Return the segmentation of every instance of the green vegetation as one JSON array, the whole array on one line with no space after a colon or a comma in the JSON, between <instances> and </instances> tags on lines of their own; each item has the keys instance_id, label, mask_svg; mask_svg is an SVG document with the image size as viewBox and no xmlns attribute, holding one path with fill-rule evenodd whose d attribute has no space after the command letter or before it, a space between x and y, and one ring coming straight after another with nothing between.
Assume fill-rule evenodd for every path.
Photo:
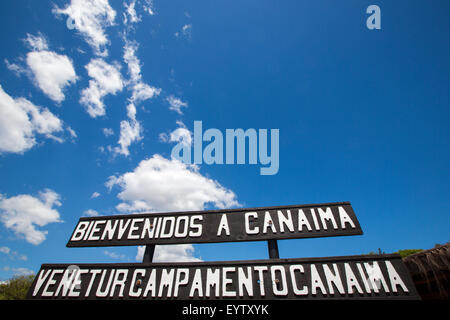
<instances>
[{"instance_id":1,"label":"green vegetation","mask_svg":"<svg viewBox=\"0 0 450 320\"><path fill-rule=\"evenodd\" d=\"M405 250L400 250L396 252L392 252L398 254L402 257L400 258L404 258L412 254L423 251L423 249L403 249ZM371 255L384 254L386 253L379 248L377 252L371 251L368 253L362 255Z\"/></svg>"},{"instance_id":2,"label":"green vegetation","mask_svg":"<svg viewBox=\"0 0 450 320\"><path fill-rule=\"evenodd\" d=\"M0 300L21 300L26 298L26 295L34 279L35 275L29 275L27 276L18 276L8 280L6 284L0 284Z\"/></svg>"},{"instance_id":3,"label":"green vegetation","mask_svg":"<svg viewBox=\"0 0 450 320\"><path fill-rule=\"evenodd\" d=\"M399 255L403 258L404 258L412 254L423 251L423 249L407 249L403 250L400 250L394 253L400 254Z\"/></svg>"}]
</instances>

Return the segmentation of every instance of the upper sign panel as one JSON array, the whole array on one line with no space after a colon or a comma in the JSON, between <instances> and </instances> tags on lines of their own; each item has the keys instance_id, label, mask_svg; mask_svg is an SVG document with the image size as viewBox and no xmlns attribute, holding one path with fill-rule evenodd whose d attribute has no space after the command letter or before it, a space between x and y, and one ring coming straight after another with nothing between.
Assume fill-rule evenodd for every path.
<instances>
[{"instance_id":1,"label":"upper sign panel","mask_svg":"<svg viewBox=\"0 0 450 320\"><path fill-rule=\"evenodd\" d=\"M156 213L92 217L81 217L67 245L69 247L120 246L154 244L207 243L249 241L337 236L362 234L361 227L349 202L334 203L239 209L190 212Z\"/></svg>"}]
</instances>

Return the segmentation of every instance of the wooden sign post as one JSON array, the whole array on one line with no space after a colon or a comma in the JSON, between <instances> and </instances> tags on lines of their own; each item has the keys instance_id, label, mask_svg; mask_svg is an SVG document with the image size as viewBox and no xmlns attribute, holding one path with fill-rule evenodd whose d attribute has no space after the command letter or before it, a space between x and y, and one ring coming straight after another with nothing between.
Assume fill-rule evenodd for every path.
<instances>
[{"instance_id":1,"label":"wooden sign post","mask_svg":"<svg viewBox=\"0 0 450 320\"><path fill-rule=\"evenodd\" d=\"M277 239L288 239L356 235L362 234L361 227L349 202L321 204L191 212L157 213L80 218L68 242L67 247L89 247L146 245L143 263L125 264L43 264L28 293L28 299L232 299L420 299L407 270L398 255L375 255L297 259L279 259ZM269 260L180 263L152 263L156 244L235 242L243 241L268 241Z\"/></svg>"}]
</instances>

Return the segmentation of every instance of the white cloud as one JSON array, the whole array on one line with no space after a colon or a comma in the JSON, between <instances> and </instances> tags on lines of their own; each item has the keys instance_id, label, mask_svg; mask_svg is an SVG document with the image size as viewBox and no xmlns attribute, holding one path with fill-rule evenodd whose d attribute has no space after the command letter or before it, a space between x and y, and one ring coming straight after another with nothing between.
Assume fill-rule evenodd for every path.
<instances>
[{"instance_id":1,"label":"white cloud","mask_svg":"<svg viewBox=\"0 0 450 320\"><path fill-rule=\"evenodd\" d=\"M59 212L54 207L60 206L60 196L55 192L49 189L45 189L44 191L39 193L39 197L34 197L27 194L23 194L8 198L0 194L0 220L6 228L11 229L18 236L25 239L28 242L34 245L38 245L44 241L48 232L44 230L38 230L37 227L43 227L50 223L61 222Z\"/></svg>"},{"instance_id":2,"label":"white cloud","mask_svg":"<svg viewBox=\"0 0 450 320\"><path fill-rule=\"evenodd\" d=\"M61 55L48 51L34 51L27 54L27 59L26 59L28 66L34 75L35 83L49 98L57 102L62 102L65 98L63 91L64 87L76 82L77 77L74 70L71 60L67 56Z\"/></svg>"},{"instance_id":3,"label":"white cloud","mask_svg":"<svg viewBox=\"0 0 450 320\"><path fill-rule=\"evenodd\" d=\"M55 137L53 134L63 130L63 122L48 110L49 109L33 105L31 102L24 98L13 98L6 93L0 85L0 152L21 153L33 147L36 143L36 134L41 134L48 138L51 138L62 143L62 140Z\"/></svg>"},{"instance_id":4,"label":"white cloud","mask_svg":"<svg viewBox=\"0 0 450 320\"><path fill-rule=\"evenodd\" d=\"M19 268L13 268L11 269L14 275L17 276L21 276L34 275L35 273L34 271L26 268L21 267Z\"/></svg>"},{"instance_id":5,"label":"white cloud","mask_svg":"<svg viewBox=\"0 0 450 320\"><path fill-rule=\"evenodd\" d=\"M188 130L182 122L178 121L177 122L180 126L169 134L163 133L162 132L159 136L160 141L168 143L169 142L180 142L184 145L189 147L192 143L192 132Z\"/></svg>"},{"instance_id":6,"label":"white cloud","mask_svg":"<svg viewBox=\"0 0 450 320\"><path fill-rule=\"evenodd\" d=\"M144 255L145 251L145 246L138 246L137 250L136 261L142 262L143 260ZM156 250L156 247L155 248Z\"/></svg>"},{"instance_id":7,"label":"white cloud","mask_svg":"<svg viewBox=\"0 0 450 320\"><path fill-rule=\"evenodd\" d=\"M28 259L29 258L25 255L19 254L17 254L16 259L24 261L27 261Z\"/></svg>"},{"instance_id":8,"label":"white cloud","mask_svg":"<svg viewBox=\"0 0 450 320\"><path fill-rule=\"evenodd\" d=\"M107 137L113 135L114 135L114 133L113 129L109 128L103 128L102 130L104 135Z\"/></svg>"},{"instance_id":9,"label":"white cloud","mask_svg":"<svg viewBox=\"0 0 450 320\"><path fill-rule=\"evenodd\" d=\"M190 244L180 244L178 245L172 245L156 246L153 258L153 262L198 262L202 261L201 259L194 257L194 247ZM145 250L145 246L139 246L136 257L136 261L142 262Z\"/></svg>"},{"instance_id":10,"label":"white cloud","mask_svg":"<svg viewBox=\"0 0 450 320\"><path fill-rule=\"evenodd\" d=\"M137 103L141 101L144 101L160 94L161 89L150 86L142 81L141 68L141 64L139 59L137 58L136 53L138 46L135 41L129 41L125 39L124 54L123 58L128 68L128 73L130 77L127 83L132 91L131 103Z\"/></svg>"},{"instance_id":11,"label":"white cloud","mask_svg":"<svg viewBox=\"0 0 450 320\"><path fill-rule=\"evenodd\" d=\"M183 142L181 143L187 146L191 146L192 142L192 137L191 133L188 129L181 127L180 127L171 132L170 135L170 142Z\"/></svg>"},{"instance_id":12,"label":"white cloud","mask_svg":"<svg viewBox=\"0 0 450 320\"><path fill-rule=\"evenodd\" d=\"M135 212L140 212L151 211L152 209L147 203L146 201L138 200L132 202L132 204L126 203L120 203L120 204L116 206L116 209L122 212L128 212L126 213Z\"/></svg>"},{"instance_id":13,"label":"white cloud","mask_svg":"<svg viewBox=\"0 0 450 320\"><path fill-rule=\"evenodd\" d=\"M2 246L4 247L0 247L0 253L3 253L9 255L10 251L11 251L10 248L6 247Z\"/></svg>"},{"instance_id":14,"label":"white cloud","mask_svg":"<svg viewBox=\"0 0 450 320\"><path fill-rule=\"evenodd\" d=\"M24 41L32 51L38 51L47 50L48 48L48 42L44 35L40 33L36 36L27 33L27 37Z\"/></svg>"},{"instance_id":15,"label":"white cloud","mask_svg":"<svg viewBox=\"0 0 450 320\"><path fill-rule=\"evenodd\" d=\"M105 33L106 28L114 25L114 22L116 14L115 10L109 5L108 0L71 0L71 4L62 9L55 7L52 12L57 15L67 15L73 20L74 26L83 36L86 42L92 47L97 55L106 56L108 53L105 47L109 42L109 41Z\"/></svg>"},{"instance_id":16,"label":"white cloud","mask_svg":"<svg viewBox=\"0 0 450 320\"><path fill-rule=\"evenodd\" d=\"M170 133L169 134L165 133L161 133L159 136L160 141L168 143L169 142L178 142L183 141L184 145L190 146L192 142L192 133L190 132L182 121L177 120L176 123L179 127Z\"/></svg>"},{"instance_id":17,"label":"white cloud","mask_svg":"<svg viewBox=\"0 0 450 320\"><path fill-rule=\"evenodd\" d=\"M98 211L91 209L87 209L89 210L85 210L83 213L84 216L93 217L101 215L97 212Z\"/></svg>"},{"instance_id":18,"label":"white cloud","mask_svg":"<svg viewBox=\"0 0 450 320\"><path fill-rule=\"evenodd\" d=\"M91 195L91 199L93 199L99 197L101 194L99 192L95 192Z\"/></svg>"},{"instance_id":19,"label":"white cloud","mask_svg":"<svg viewBox=\"0 0 450 320\"><path fill-rule=\"evenodd\" d=\"M152 16L155 14L153 7L153 1L151 0L130 0L128 5L128 3L124 2L123 4L125 8L125 12L123 14L123 22L126 26L129 23L136 23L141 22L142 18L141 16L137 14L136 6L137 4L142 5L142 10Z\"/></svg>"},{"instance_id":20,"label":"white cloud","mask_svg":"<svg viewBox=\"0 0 450 320\"><path fill-rule=\"evenodd\" d=\"M63 91L65 87L76 82L77 78L72 62L66 55L60 55L48 50L48 45L46 39L40 34L37 36L28 35L25 41L33 50L27 54L26 62L32 74L32 78L36 86L40 88L48 97L58 103L64 100L65 98ZM11 66L11 68L18 69L14 66Z\"/></svg>"},{"instance_id":21,"label":"white cloud","mask_svg":"<svg viewBox=\"0 0 450 320\"><path fill-rule=\"evenodd\" d=\"M136 119L136 108L132 103L127 106L127 113L130 120L125 120L121 121L120 126L120 137L118 143L121 147L115 147L115 152L123 155L128 156L130 151L128 149L132 142L138 141L142 139L141 132L141 127L140 123Z\"/></svg>"},{"instance_id":22,"label":"white cloud","mask_svg":"<svg viewBox=\"0 0 450 320\"><path fill-rule=\"evenodd\" d=\"M86 110L92 118L105 115L105 106L103 101L103 97L108 94L115 94L123 89L123 81L118 66L107 64L103 59L97 58L96 59L92 59L86 67L89 75L92 78L89 82L89 87L82 90L81 94L80 103L85 106Z\"/></svg>"},{"instance_id":23,"label":"white cloud","mask_svg":"<svg viewBox=\"0 0 450 320\"><path fill-rule=\"evenodd\" d=\"M136 53L137 49L137 43L135 42L129 41L125 39L124 53L123 58L128 67L128 72L130 76L130 82L134 82L135 83L141 80L141 69L140 62L135 53Z\"/></svg>"},{"instance_id":24,"label":"white cloud","mask_svg":"<svg viewBox=\"0 0 450 320\"><path fill-rule=\"evenodd\" d=\"M113 259L125 260L126 258L127 257L123 254L118 254L118 253L106 250L105 249L103 253L107 256Z\"/></svg>"},{"instance_id":25,"label":"white cloud","mask_svg":"<svg viewBox=\"0 0 450 320\"><path fill-rule=\"evenodd\" d=\"M136 117L136 103L150 99L154 96L159 95L161 89L150 86L142 81L141 68L140 62L136 55L137 46L137 42L131 42L125 39L124 54L123 58L128 67L129 80L127 81L127 85L132 92L132 96L129 100L130 102L127 107L127 113L128 119L120 122L120 135L118 143L119 147L114 148L115 153L121 154L125 156L129 156L129 146L133 143L142 140L142 128L141 124Z\"/></svg>"},{"instance_id":26,"label":"white cloud","mask_svg":"<svg viewBox=\"0 0 450 320\"><path fill-rule=\"evenodd\" d=\"M13 252L13 259L21 260L23 261L27 261L28 259L28 257L26 255L20 254L16 252Z\"/></svg>"},{"instance_id":27,"label":"white cloud","mask_svg":"<svg viewBox=\"0 0 450 320\"><path fill-rule=\"evenodd\" d=\"M35 131L48 137L51 137L52 132L57 132L62 130L62 121L58 118L46 108L40 108L34 105L29 101L24 99L19 102L24 110L31 116L31 122Z\"/></svg>"},{"instance_id":28,"label":"white cloud","mask_svg":"<svg viewBox=\"0 0 450 320\"><path fill-rule=\"evenodd\" d=\"M141 82L134 84L131 100L135 103L136 103L150 99L154 96L160 95L161 89L149 86L148 84Z\"/></svg>"},{"instance_id":29,"label":"white cloud","mask_svg":"<svg viewBox=\"0 0 450 320\"><path fill-rule=\"evenodd\" d=\"M4 60L7 68L18 76L25 74L31 79L35 86L42 90L49 98L58 103L65 99L64 91L65 87L75 83L78 78L74 69L73 64L71 59L65 55L58 54L48 49L48 42L44 36L39 32L37 36L28 34L24 41L27 46L31 51L27 54L25 58L21 57L17 60L25 61L26 67L15 63L11 63L6 59Z\"/></svg>"},{"instance_id":30,"label":"white cloud","mask_svg":"<svg viewBox=\"0 0 450 320\"><path fill-rule=\"evenodd\" d=\"M126 24L127 24L129 20L130 23L136 23L140 21L141 21L141 17L137 15L135 7L136 3L136 0L132 0L128 5L125 1L123 4L126 10L125 11L123 14L123 23Z\"/></svg>"},{"instance_id":31,"label":"white cloud","mask_svg":"<svg viewBox=\"0 0 450 320\"><path fill-rule=\"evenodd\" d=\"M139 122L135 120L127 121L129 120L123 120L120 124L120 137L118 143L121 147L115 147L114 150L116 153L121 154L125 156L129 156L129 146L134 142L138 141L142 139L141 132L141 127Z\"/></svg>"},{"instance_id":32,"label":"white cloud","mask_svg":"<svg viewBox=\"0 0 450 320\"><path fill-rule=\"evenodd\" d=\"M187 107L188 105L187 103L182 101L178 98L177 98L172 95L170 95L170 96L166 98L170 106L169 109L172 110L176 111L177 113L182 114L181 108L183 107Z\"/></svg>"},{"instance_id":33,"label":"white cloud","mask_svg":"<svg viewBox=\"0 0 450 320\"><path fill-rule=\"evenodd\" d=\"M21 74L26 73L26 69L23 67L15 63L10 63L6 58L4 61L6 65L7 69L15 73L17 75L15 76L20 76Z\"/></svg>"},{"instance_id":34,"label":"white cloud","mask_svg":"<svg viewBox=\"0 0 450 320\"><path fill-rule=\"evenodd\" d=\"M192 27L192 25L191 24L187 24L183 26L182 29L183 34L188 37L191 37Z\"/></svg>"},{"instance_id":35,"label":"white cloud","mask_svg":"<svg viewBox=\"0 0 450 320\"><path fill-rule=\"evenodd\" d=\"M14 260L20 260L25 261L29 258L25 255L17 253L19 252L14 251L7 247L3 246L4 247L0 247L0 253L6 254L8 257Z\"/></svg>"},{"instance_id":36,"label":"white cloud","mask_svg":"<svg viewBox=\"0 0 450 320\"><path fill-rule=\"evenodd\" d=\"M184 37L188 39L191 39L192 35L192 26L191 24L187 24L182 27L181 32ZM178 37L180 36L180 34L179 32L175 32L175 36Z\"/></svg>"},{"instance_id":37,"label":"white cloud","mask_svg":"<svg viewBox=\"0 0 450 320\"><path fill-rule=\"evenodd\" d=\"M155 14L154 11L153 4L153 0L145 0L144 3L143 7L144 9L148 14L153 16Z\"/></svg>"},{"instance_id":38,"label":"white cloud","mask_svg":"<svg viewBox=\"0 0 450 320\"><path fill-rule=\"evenodd\" d=\"M159 136L159 140L162 142L169 142L169 136L165 133L160 133Z\"/></svg>"},{"instance_id":39,"label":"white cloud","mask_svg":"<svg viewBox=\"0 0 450 320\"><path fill-rule=\"evenodd\" d=\"M134 171L128 172L118 177L113 176L108 179L106 186L111 188L115 185L119 186L121 190L117 197L123 201L116 209L123 211L168 211L203 210L207 204L212 204L218 208L223 208L240 205L236 200L236 196L232 191L225 188L216 181L205 177L198 172L194 166L188 166L177 160L169 160L159 155L154 155L152 158L141 161Z\"/></svg>"},{"instance_id":40,"label":"white cloud","mask_svg":"<svg viewBox=\"0 0 450 320\"><path fill-rule=\"evenodd\" d=\"M74 139L77 138L77 135L75 131L69 126L67 128L66 126L66 130L69 132L70 136Z\"/></svg>"}]
</instances>

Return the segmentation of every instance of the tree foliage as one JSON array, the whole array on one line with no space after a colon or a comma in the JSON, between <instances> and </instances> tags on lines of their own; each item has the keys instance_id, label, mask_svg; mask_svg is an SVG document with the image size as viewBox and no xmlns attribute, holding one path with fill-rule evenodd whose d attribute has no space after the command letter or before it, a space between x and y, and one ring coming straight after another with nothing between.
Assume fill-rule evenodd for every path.
<instances>
[{"instance_id":1,"label":"tree foliage","mask_svg":"<svg viewBox=\"0 0 450 320\"><path fill-rule=\"evenodd\" d=\"M406 249L404 250L400 250L395 253L397 253L403 258L404 258L412 254L423 251L422 249Z\"/></svg>"},{"instance_id":2,"label":"tree foliage","mask_svg":"<svg viewBox=\"0 0 450 320\"><path fill-rule=\"evenodd\" d=\"M18 276L11 279L6 282L6 284L0 284L0 300L18 300L25 299L28 291L34 279L35 275L29 275L27 276Z\"/></svg>"}]
</instances>

